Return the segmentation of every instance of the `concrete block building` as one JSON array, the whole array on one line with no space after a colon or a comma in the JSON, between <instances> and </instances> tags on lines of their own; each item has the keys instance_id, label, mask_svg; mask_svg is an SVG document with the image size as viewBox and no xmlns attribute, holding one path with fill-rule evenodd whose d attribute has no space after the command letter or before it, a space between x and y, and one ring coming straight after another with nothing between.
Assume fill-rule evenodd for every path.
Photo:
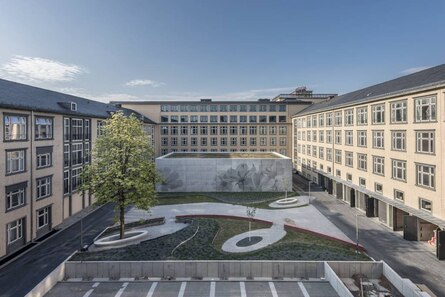
<instances>
[{"instance_id":1,"label":"concrete block building","mask_svg":"<svg viewBox=\"0 0 445 297\"><path fill-rule=\"evenodd\" d=\"M3 156L0 161L0 259L19 250L31 242L48 234L67 218L93 203L94 199L89 193L80 192L78 188L81 182L80 175L85 164L90 163L90 153L104 119L121 108L111 105L4 80L0 80L0 151ZM153 142L153 122L143 116L145 130L149 133L147 141ZM138 114L129 110L123 110L128 114L133 113Z\"/></svg>"},{"instance_id":2,"label":"concrete block building","mask_svg":"<svg viewBox=\"0 0 445 297\"><path fill-rule=\"evenodd\" d=\"M366 213L367 217L375 217L394 230L403 230L405 239L412 240L431 240L437 227L445 231L445 171L443 154L445 150L444 134L445 130L445 64L342 95L321 103L312 105L293 116L293 132L294 136L293 161L298 173L322 186L331 194Z\"/></svg>"}]
</instances>

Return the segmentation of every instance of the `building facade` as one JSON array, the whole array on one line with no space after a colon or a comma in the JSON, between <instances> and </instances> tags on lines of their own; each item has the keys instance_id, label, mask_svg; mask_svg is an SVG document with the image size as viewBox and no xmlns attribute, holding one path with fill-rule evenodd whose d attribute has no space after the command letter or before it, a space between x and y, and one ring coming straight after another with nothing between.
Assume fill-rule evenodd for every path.
<instances>
[{"instance_id":1,"label":"building facade","mask_svg":"<svg viewBox=\"0 0 445 297\"><path fill-rule=\"evenodd\" d=\"M0 151L4 157L0 159L0 204L4 205L0 209L0 259L16 252L31 242L51 233L65 219L94 203L94 198L87 192L82 192L78 189L81 182L80 175L84 166L90 162L90 153L104 119L119 109L114 106L85 99L7 81L0 79L0 121L2 128L0 132ZM143 117L145 131L154 131L152 122ZM153 137L149 135L148 141L152 141ZM126 114L132 112L125 109Z\"/></svg>"},{"instance_id":2,"label":"building facade","mask_svg":"<svg viewBox=\"0 0 445 297\"><path fill-rule=\"evenodd\" d=\"M283 94L276 97L272 100L266 99L260 99L256 101L213 101L209 99L202 99L198 101L172 101L114 102L116 105L134 110L156 122L155 133L155 151L157 157L173 152L275 152L291 157L292 139L292 129L291 116L314 102L324 101L335 95L332 94L314 94L303 87L290 94Z\"/></svg>"},{"instance_id":3,"label":"building facade","mask_svg":"<svg viewBox=\"0 0 445 297\"><path fill-rule=\"evenodd\" d=\"M431 240L437 228L445 229L444 173L443 160L444 145L443 140L445 117L445 64L436 67L340 96L335 97L328 101L310 106L293 117L293 161L298 173L322 186L331 194L355 207L364 211L368 217L375 217L394 230L403 230L405 238L411 240Z\"/></svg>"}]
</instances>

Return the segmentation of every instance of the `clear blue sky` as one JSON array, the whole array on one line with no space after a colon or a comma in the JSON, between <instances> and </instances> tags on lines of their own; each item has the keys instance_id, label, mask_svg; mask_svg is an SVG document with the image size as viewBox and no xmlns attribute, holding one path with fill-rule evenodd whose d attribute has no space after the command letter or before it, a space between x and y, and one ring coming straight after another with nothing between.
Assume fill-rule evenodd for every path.
<instances>
[{"instance_id":1,"label":"clear blue sky","mask_svg":"<svg viewBox=\"0 0 445 297\"><path fill-rule=\"evenodd\" d=\"M135 99L153 100L206 98L227 99L253 99L259 97L270 97L304 84L316 92L343 93L403 75L420 68L445 63L445 1L378 0L368 1L347 0L305 1L220 0L142 1L44 0L38 1L0 0L0 77L102 100Z\"/></svg>"}]
</instances>

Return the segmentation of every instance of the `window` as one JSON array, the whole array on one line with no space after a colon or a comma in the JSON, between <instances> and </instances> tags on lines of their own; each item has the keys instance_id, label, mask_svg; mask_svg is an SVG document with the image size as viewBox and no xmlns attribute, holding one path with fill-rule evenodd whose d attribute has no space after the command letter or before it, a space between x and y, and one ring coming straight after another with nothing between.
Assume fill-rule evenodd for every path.
<instances>
[{"instance_id":1,"label":"window","mask_svg":"<svg viewBox=\"0 0 445 297\"><path fill-rule=\"evenodd\" d=\"M323 147L319 147L319 157L320 159L324 159L324 148Z\"/></svg>"},{"instance_id":2,"label":"window","mask_svg":"<svg viewBox=\"0 0 445 297\"><path fill-rule=\"evenodd\" d=\"M210 112L217 112L218 110L218 106L216 105L210 105Z\"/></svg>"},{"instance_id":3,"label":"window","mask_svg":"<svg viewBox=\"0 0 445 297\"><path fill-rule=\"evenodd\" d=\"M341 126L342 124L342 113L341 111L337 111L336 113L335 111L335 126Z\"/></svg>"},{"instance_id":4,"label":"window","mask_svg":"<svg viewBox=\"0 0 445 297\"><path fill-rule=\"evenodd\" d=\"M256 146L256 138L250 138L250 146Z\"/></svg>"},{"instance_id":5,"label":"window","mask_svg":"<svg viewBox=\"0 0 445 297\"><path fill-rule=\"evenodd\" d=\"M326 126L328 127L332 126L332 113L326 113Z\"/></svg>"},{"instance_id":6,"label":"window","mask_svg":"<svg viewBox=\"0 0 445 297\"><path fill-rule=\"evenodd\" d=\"M240 105L240 112L247 112L247 105Z\"/></svg>"},{"instance_id":7,"label":"window","mask_svg":"<svg viewBox=\"0 0 445 297\"><path fill-rule=\"evenodd\" d=\"M218 126L210 126L210 135L217 135L218 133Z\"/></svg>"},{"instance_id":8,"label":"window","mask_svg":"<svg viewBox=\"0 0 445 297\"><path fill-rule=\"evenodd\" d=\"M287 127L285 126L279 126L279 134L282 135L286 135L287 133Z\"/></svg>"},{"instance_id":9,"label":"window","mask_svg":"<svg viewBox=\"0 0 445 297\"><path fill-rule=\"evenodd\" d=\"M26 154L26 150L17 150L13 151L6 151L6 162L7 160L6 169L6 174L12 174L16 173L23 172L26 170L26 160L25 156Z\"/></svg>"},{"instance_id":10,"label":"window","mask_svg":"<svg viewBox=\"0 0 445 297\"><path fill-rule=\"evenodd\" d=\"M190 135L197 135L198 133L198 126L190 126Z\"/></svg>"},{"instance_id":11,"label":"window","mask_svg":"<svg viewBox=\"0 0 445 297\"><path fill-rule=\"evenodd\" d=\"M84 138L87 140L89 140L91 137L90 120L86 119L85 118L84 125Z\"/></svg>"},{"instance_id":12,"label":"window","mask_svg":"<svg viewBox=\"0 0 445 297\"><path fill-rule=\"evenodd\" d=\"M331 144L332 142L332 131L330 130L326 130L326 143Z\"/></svg>"},{"instance_id":13,"label":"window","mask_svg":"<svg viewBox=\"0 0 445 297\"><path fill-rule=\"evenodd\" d=\"M433 131L416 131L416 152L420 153L433 154L434 154L435 150L435 132Z\"/></svg>"},{"instance_id":14,"label":"window","mask_svg":"<svg viewBox=\"0 0 445 297\"><path fill-rule=\"evenodd\" d=\"M313 157L317 157L317 148L318 147L314 146L312 148L312 155Z\"/></svg>"},{"instance_id":15,"label":"window","mask_svg":"<svg viewBox=\"0 0 445 297\"><path fill-rule=\"evenodd\" d=\"M282 146L286 146L286 138L284 137L280 137L279 140L279 145Z\"/></svg>"},{"instance_id":16,"label":"window","mask_svg":"<svg viewBox=\"0 0 445 297\"><path fill-rule=\"evenodd\" d=\"M198 121L198 116L194 115L190 116L190 122L193 123L197 123Z\"/></svg>"},{"instance_id":17,"label":"window","mask_svg":"<svg viewBox=\"0 0 445 297\"><path fill-rule=\"evenodd\" d=\"M332 161L332 149L328 148L326 150L326 160L328 161Z\"/></svg>"},{"instance_id":18,"label":"window","mask_svg":"<svg viewBox=\"0 0 445 297\"><path fill-rule=\"evenodd\" d=\"M240 140L240 145L242 146L246 146L247 144L247 138L245 137L241 137Z\"/></svg>"},{"instance_id":19,"label":"window","mask_svg":"<svg viewBox=\"0 0 445 297\"><path fill-rule=\"evenodd\" d=\"M169 110L169 105L161 105L161 112L168 112Z\"/></svg>"},{"instance_id":20,"label":"window","mask_svg":"<svg viewBox=\"0 0 445 297\"><path fill-rule=\"evenodd\" d=\"M391 123L406 123L407 121L407 100L402 100L404 101L400 101L391 103Z\"/></svg>"},{"instance_id":21,"label":"window","mask_svg":"<svg viewBox=\"0 0 445 297\"><path fill-rule=\"evenodd\" d=\"M354 115L353 117L354 110L352 109L347 109L349 110L345 110L345 124L346 126L350 126L354 124Z\"/></svg>"},{"instance_id":22,"label":"window","mask_svg":"<svg viewBox=\"0 0 445 297\"><path fill-rule=\"evenodd\" d=\"M377 148L382 149L384 148L384 131L373 131L373 148Z\"/></svg>"},{"instance_id":23,"label":"window","mask_svg":"<svg viewBox=\"0 0 445 297\"><path fill-rule=\"evenodd\" d=\"M357 131L357 146L366 147L367 145L366 135L366 131L364 130L360 130L362 131Z\"/></svg>"},{"instance_id":24,"label":"window","mask_svg":"<svg viewBox=\"0 0 445 297\"><path fill-rule=\"evenodd\" d=\"M423 164L416 164L417 185L433 189L435 188L435 166Z\"/></svg>"},{"instance_id":25,"label":"window","mask_svg":"<svg viewBox=\"0 0 445 297\"><path fill-rule=\"evenodd\" d=\"M249 129L249 134L252 135L256 135L257 133L257 127L255 126L250 126Z\"/></svg>"},{"instance_id":26,"label":"window","mask_svg":"<svg viewBox=\"0 0 445 297\"><path fill-rule=\"evenodd\" d=\"M44 117L36 117L35 120L35 139L37 140L52 139L53 137L53 120L52 118Z\"/></svg>"},{"instance_id":27,"label":"window","mask_svg":"<svg viewBox=\"0 0 445 297\"><path fill-rule=\"evenodd\" d=\"M74 168L76 169L72 169L71 174L71 183L73 193L75 191L76 191L81 184L81 176L82 168Z\"/></svg>"},{"instance_id":28,"label":"window","mask_svg":"<svg viewBox=\"0 0 445 297\"><path fill-rule=\"evenodd\" d=\"M383 185L379 183L376 182L375 185L375 192L382 194L383 192Z\"/></svg>"},{"instance_id":29,"label":"window","mask_svg":"<svg viewBox=\"0 0 445 297\"><path fill-rule=\"evenodd\" d=\"M307 116L306 118L307 128L311 128L311 116Z\"/></svg>"},{"instance_id":30,"label":"window","mask_svg":"<svg viewBox=\"0 0 445 297\"><path fill-rule=\"evenodd\" d=\"M267 105L260 105L259 107L259 111L262 112L266 112L267 110Z\"/></svg>"},{"instance_id":31,"label":"window","mask_svg":"<svg viewBox=\"0 0 445 297\"><path fill-rule=\"evenodd\" d=\"M237 146L237 138L235 137L231 137L230 140L230 145L233 146Z\"/></svg>"},{"instance_id":32,"label":"window","mask_svg":"<svg viewBox=\"0 0 445 297\"><path fill-rule=\"evenodd\" d=\"M183 123L187 123L188 121L188 116L186 115L181 115L180 118L180 122Z\"/></svg>"},{"instance_id":33,"label":"window","mask_svg":"<svg viewBox=\"0 0 445 297\"><path fill-rule=\"evenodd\" d=\"M201 146L207 146L207 138L202 138L200 139L201 143Z\"/></svg>"},{"instance_id":34,"label":"window","mask_svg":"<svg viewBox=\"0 0 445 297\"><path fill-rule=\"evenodd\" d=\"M11 244L17 241L18 240L23 238L24 230L24 218L20 219L7 224L7 244Z\"/></svg>"},{"instance_id":35,"label":"window","mask_svg":"<svg viewBox=\"0 0 445 297\"><path fill-rule=\"evenodd\" d=\"M227 135L228 127L226 126L220 126L220 135Z\"/></svg>"},{"instance_id":36,"label":"window","mask_svg":"<svg viewBox=\"0 0 445 297\"><path fill-rule=\"evenodd\" d=\"M360 107L358 108L357 109L357 125L367 125L368 121L368 108L366 107Z\"/></svg>"},{"instance_id":37,"label":"window","mask_svg":"<svg viewBox=\"0 0 445 297\"><path fill-rule=\"evenodd\" d=\"M193 137L189 140L192 140L190 142L191 146L197 146L197 138L195 137Z\"/></svg>"},{"instance_id":38,"label":"window","mask_svg":"<svg viewBox=\"0 0 445 297\"><path fill-rule=\"evenodd\" d=\"M279 121L278 119L279 123L286 123L287 121L287 117L285 116L279 116Z\"/></svg>"},{"instance_id":39,"label":"window","mask_svg":"<svg viewBox=\"0 0 445 297\"><path fill-rule=\"evenodd\" d=\"M399 201L404 201L404 192L396 189L394 189L394 199L401 200Z\"/></svg>"},{"instance_id":40,"label":"window","mask_svg":"<svg viewBox=\"0 0 445 297\"><path fill-rule=\"evenodd\" d=\"M432 210L432 202L423 198L419 198L419 208L426 211L431 212Z\"/></svg>"},{"instance_id":41,"label":"window","mask_svg":"<svg viewBox=\"0 0 445 297\"><path fill-rule=\"evenodd\" d=\"M336 175L337 177L341 177L341 171L337 169L336 171Z\"/></svg>"},{"instance_id":42,"label":"window","mask_svg":"<svg viewBox=\"0 0 445 297\"><path fill-rule=\"evenodd\" d=\"M384 124L385 122L385 113L384 111L385 107L382 103L382 105L378 105L372 106L372 123L375 124Z\"/></svg>"},{"instance_id":43,"label":"window","mask_svg":"<svg viewBox=\"0 0 445 297\"><path fill-rule=\"evenodd\" d=\"M279 112L285 112L286 110L286 105L279 105Z\"/></svg>"},{"instance_id":44,"label":"window","mask_svg":"<svg viewBox=\"0 0 445 297\"><path fill-rule=\"evenodd\" d=\"M79 165L83 163L83 143L74 143L72 146L72 159L71 157L72 162L72 166L74 166Z\"/></svg>"},{"instance_id":45,"label":"window","mask_svg":"<svg viewBox=\"0 0 445 297\"><path fill-rule=\"evenodd\" d=\"M367 155L365 154L357 154L358 162L358 166L357 168L364 171L367 171Z\"/></svg>"},{"instance_id":46,"label":"window","mask_svg":"<svg viewBox=\"0 0 445 297\"><path fill-rule=\"evenodd\" d=\"M213 123L217 123L218 121L218 117L216 116L210 116L210 122Z\"/></svg>"},{"instance_id":47,"label":"window","mask_svg":"<svg viewBox=\"0 0 445 297\"><path fill-rule=\"evenodd\" d=\"M240 134L243 135L247 135L247 126L240 126Z\"/></svg>"},{"instance_id":48,"label":"window","mask_svg":"<svg viewBox=\"0 0 445 297\"><path fill-rule=\"evenodd\" d=\"M47 176L49 177L40 178L36 180L36 192L37 194L36 199L40 199L48 197L52 195L52 176Z\"/></svg>"},{"instance_id":49,"label":"window","mask_svg":"<svg viewBox=\"0 0 445 297\"><path fill-rule=\"evenodd\" d=\"M160 129L160 134L163 135L168 135L168 126L161 126Z\"/></svg>"},{"instance_id":50,"label":"window","mask_svg":"<svg viewBox=\"0 0 445 297\"><path fill-rule=\"evenodd\" d=\"M217 138L213 137L209 139L212 140L210 142L211 146L217 146Z\"/></svg>"},{"instance_id":51,"label":"window","mask_svg":"<svg viewBox=\"0 0 445 297\"><path fill-rule=\"evenodd\" d=\"M353 167L353 153L351 152L345 152L345 164L346 166Z\"/></svg>"},{"instance_id":52,"label":"window","mask_svg":"<svg viewBox=\"0 0 445 297\"><path fill-rule=\"evenodd\" d=\"M353 131L349 130L347 131L345 131L345 145L347 145L352 146L353 144Z\"/></svg>"},{"instance_id":53,"label":"window","mask_svg":"<svg viewBox=\"0 0 445 297\"><path fill-rule=\"evenodd\" d=\"M276 123L277 121L277 116L269 116L269 123Z\"/></svg>"},{"instance_id":54,"label":"window","mask_svg":"<svg viewBox=\"0 0 445 297\"><path fill-rule=\"evenodd\" d=\"M40 229L48 225L49 223L50 207L46 207L37 211L37 229Z\"/></svg>"},{"instance_id":55,"label":"window","mask_svg":"<svg viewBox=\"0 0 445 297\"><path fill-rule=\"evenodd\" d=\"M238 110L238 105L230 105L229 108L230 112L237 112Z\"/></svg>"},{"instance_id":56,"label":"window","mask_svg":"<svg viewBox=\"0 0 445 297\"><path fill-rule=\"evenodd\" d=\"M252 112L256 112L257 110L257 105L249 105L249 111Z\"/></svg>"},{"instance_id":57,"label":"window","mask_svg":"<svg viewBox=\"0 0 445 297\"><path fill-rule=\"evenodd\" d=\"M4 118L4 139L7 141L14 141L27 140L27 118L26 116L16 115L5 115Z\"/></svg>"},{"instance_id":58,"label":"window","mask_svg":"<svg viewBox=\"0 0 445 297\"><path fill-rule=\"evenodd\" d=\"M220 123L227 123L228 121L228 116L224 115L221 115L220 118Z\"/></svg>"},{"instance_id":59,"label":"window","mask_svg":"<svg viewBox=\"0 0 445 297\"><path fill-rule=\"evenodd\" d=\"M230 117L230 123L237 123L238 119L239 118L235 115L236 116L232 115Z\"/></svg>"},{"instance_id":60,"label":"window","mask_svg":"<svg viewBox=\"0 0 445 297\"><path fill-rule=\"evenodd\" d=\"M316 128L317 126L317 117L318 116L314 115L312 117L312 127Z\"/></svg>"},{"instance_id":61,"label":"window","mask_svg":"<svg viewBox=\"0 0 445 297\"><path fill-rule=\"evenodd\" d=\"M398 151L406 151L406 132L404 131L392 131L392 149Z\"/></svg>"},{"instance_id":62,"label":"window","mask_svg":"<svg viewBox=\"0 0 445 297\"><path fill-rule=\"evenodd\" d=\"M311 145L307 145L307 155L310 156L311 156L311 151L312 153L311 149Z\"/></svg>"},{"instance_id":63,"label":"window","mask_svg":"<svg viewBox=\"0 0 445 297\"><path fill-rule=\"evenodd\" d=\"M21 206L26 204L26 188L27 184L26 182L18 184L9 186L6 187L6 209L7 211Z\"/></svg>"},{"instance_id":64,"label":"window","mask_svg":"<svg viewBox=\"0 0 445 297\"><path fill-rule=\"evenodd\" d=\"M249 122L252 123L256 123L257 121L257 116L249 116Z\"/></svg>"},{"instance_id":65,"label":"window","mask_svg":"<svg viewBox=\"0 0 445 297\"><path fill-rule=\"evenodd\" d=\"M37 156L37 164L36 164L38 169L48 167L50 167L52 162L51 161L52 153L50 152L47 152L43 153L38 153Z\"/></svg>"},{"instance_id":66,"label":"window","mask_svg":"<svg viewBox=\"0 0 445 297\"><path fill-rule=\"evenodd\" d=\"M346 180L348 181L352 181L352 174L348 173L346 175Z\"/></svg>"},{"instance_id":67,"label":"window","mask_svg":"<svg viewBox=\"0 0 445 297\"><path fill-rule=\"evenodd\" d=\"M436 97L434 96L430 96L428 97L416 98L415 101L415 121L418 122L426 122L435 121L436 119Z\"/></svg>"},{"instance_id":68,"label":"window","mask_svg":"<svg viewBox=\"0 0 445 297\"><path fill-rule=\"evenodd\" d=\"M392 160L392 178L398 180L402 181L406 181L406 161L398 160Z\"/></svg>"},{"instance_id":69,"label":"window","mask_svg":"<svg viewBox=\"0 0 445 297\"><path fill-rule=\"evenodd\" d=\"M74 140L82 140L83 138L83 120L81 119L71 119L71 139Z\"/></svg>"},{"instance_id":70,"label":"window","mask_svg":"<svg viewBox=\"0 0 445 297\"><path fill-rule=\"evenodd\" d=\"M276 142L277 144L276 139L275 137L271 137L269 140L270 142L270 146L276 146Z\"/></svg>"},{"instance_id":71,"label":"window","mask_svg":"<svg viewBox=\"0 0 445 297\"><path fill-rule=\"evenodd\" d=\"M187 146L188 144L188 138L184 137L182 137L181 140L181 146Z\"/></svg>"},{"instance_id":72,"label":"window","mask_svg":"<svg viewBox=\"0 0 445 297\"><path fill-rule=\"evenodd\" d=\"M66 167L70 166L70 145L68 144L64 144L64 167Z\"/></svg>"},{"instance_id":73,"label":"window","mask_svg":"<svg viewBox=\"0 0 445 297\"><path fill-rule=\"evenodd\" d=\"M237 127L238 126L230 126L230 135L236 135L238 134Z\"/></svg>"},{"instance_id":74,"label":"window","mask_svg":"<svg viewBox=\"0 0 445 297\"><path fill-rule=\"evenodd\" d=\"M359 185L362 187L366 187L366 179L363 178L359 178Z\"/></svg>"},{"instance_id":75,"label":"window","mask_svg":"<svg viewBox=\"0 0 445 297\"><path fill-rule=\"evenodd\" d=\"M208 127L206 126L200 126L200 134L203 135L207 135L208 133Z\"/></svg>"},{"instance_id":76,"label":"window","mask_svg":"<svg viewBox=\"0 0 445 297\"><path fill-rule=\"evenodd\" d=\"M384 175L384 157L373 156L373 173L376 174L380 175Z\"/></svg>"},{"instance_id":77,"label":"window","mask_svg":"<svg viewBox=\"0 0 445 297\"><path fill-rule=\"evenodd\" d=\"M188 135L188 126L181 126L181 135Z\"/></svg>"},{"instance_id":78,"label":"window","mask_svg":"<svg viewBox=\"0 0 445 297\"><path fill-rule=\"evenodd\" d=\"M341 132L343 131L337 130L335 132L335 144L341 145L342 142L341 137Z\"/></svg>"},{"instance_id":79,"label":"window","mask_svg":"<svg viewBox=\"0 0 445 297\"><path fill-rule=\"evenodd\" d=\"M320 129L322 127L324 127L324 118L325 120L324 114L320 114L319 117L319 125Z\"/></svg>"},{"instance_id":80,"label":"window","mask_svg":"<svg viewBox=\"0 0 445 297\"><path fill-rule=\"evenodd\" d=\"M200 122L203 123L207 123L208 121L208 116L200 116Z\"/></svg>"},{"instance_id":81,"label":"window","mask_svg":"<svg viewBox=\"0 0 445 297\"><path fill-rule=\"evenodd\" d=\"M270 126L269 129L269 135L276 135L276 126Z\"/></svg>"},{"instance_id":82,"label":"window","mask_svg":"<svg viewBox=\"0 0 445 297\"><path fill-rule=\"evenodd\" d=\"M201 105L203 104L199 105L199 111L202 112L208 112L209 110L209 109L208 105Z\"/></svg>"},{"instance_id":83,"label":"window","mask_svg":"<svg viewBox=\"0 0 445 297\"><path fill-rule=\"evenodd\" d=\"M171 125L170 130L171 135L178 135L178 126L172 126Z\"/></svg>"},{"instance_id":84,"label":"window","mask_svg":"<svg viewBox=\"0 0 445 297\"><path fill-rule=\"evenodd\" d=\"M324 142L324 131L319 131L319 142L322 142L320 143Z\"/></svg>"},{"instance_id":85,"label":"window","mask_svg":"<svg viewBox=\"0 0 445 297\"><path fill-rule=\"evenodd\" d=\"M177 146L178 144L178 138L176 137L172 137L171 140L171 146Z\"/></svg>"},{"instance_id":86,"label":"window","mask_svg":"<svg viewBox=\"0 0 445 297\"><path fill-rule=\"evenodd\" d=\"M96 132L98 137L104 135L105 131L104 132L105 121L98 120L97 123L97 128ZM68 126L66 129L64 127L64 131L65 130L69 131L69 121L68 121L64 121L64 126L66 123L67 122ZM70 138L68 136L68 139L64 139L67 140ZM66 120L68 119L63 119Z\"/></svg>"},{"instance_id":87,"label":"window","mask_svg":"<svg viewBox=\"0 0 445 297\"><path fill-rule=\"evenodd\" d=\"M168 116L161 116L161 123L168 123L168 118L169 120Z\"/></svg>"},{"instance_id":88,"label":"window","mask_svg":"<svg viewBox=\"0 0 445 297\"><path fill-rule=\"evenodd\" d=\"M317 131L315 130L313 131L312 132L312 141L315 142L317 141Z\"/></svg>"},{"instance_id":89,"label":"window","mask_svg":"<svg viewBox=\"0 0 445 297\"><path fill-rule=\"evenodd\" d=\"M341 164L342 162L342 151L340 150L335 150L335 163Z\"/></svg>"}]
</instances>

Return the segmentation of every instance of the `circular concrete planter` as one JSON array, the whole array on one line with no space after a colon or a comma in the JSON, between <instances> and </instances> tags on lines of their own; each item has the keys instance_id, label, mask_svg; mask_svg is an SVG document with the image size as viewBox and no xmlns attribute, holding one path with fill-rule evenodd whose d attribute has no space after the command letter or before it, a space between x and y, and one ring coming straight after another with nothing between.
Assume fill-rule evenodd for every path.
<instances>
[{"instance_id":1,"label":"circular concrete planter","mask_svg":"<svg viewBox=\"0 0 445 297\"><path fill-rule=\"evenodd\" d=\"M144 230L134 230L136 231L131 231L125 232L125 238L121 239L119 239L120 234L117 234L109 236L99 239L94 242L95 247L119 247L127 245L139 241L148 234L148 231Z\"/></svg>"},{"instance_id":2,"label":"circular concrete planter","mask_svg":"<svg viewBox=\"0 0 445 297\"><path fill-rule=\"evenodd\" d=\"M276 204L280 205L284 205L293 204L298 202L298 198L294 197L289 197L291 198L286 198L280 199L276 201Z\"/></svg>"}]
</instances>

